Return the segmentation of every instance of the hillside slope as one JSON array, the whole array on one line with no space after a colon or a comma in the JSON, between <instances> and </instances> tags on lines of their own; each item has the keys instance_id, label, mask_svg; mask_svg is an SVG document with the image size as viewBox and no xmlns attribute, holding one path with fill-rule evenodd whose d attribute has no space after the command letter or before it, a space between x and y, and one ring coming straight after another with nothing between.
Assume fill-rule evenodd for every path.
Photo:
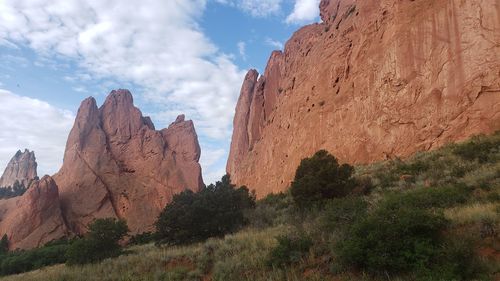
<instances>
[{"instance_id":1,"label":"hillside slope","mask_svg":"<svg viewBox=\"0 0 500 281\"><path fill-rule=\"evenodd\" d=\"M288 194L270 196L258 202L257 207L249 216L250 224L246 229L221 239L210 239L206 242L179 247L146 245L130 247L125 255L96 264L74 267L58 265L27 273L0 278L5 281L80 280L84 281L155 280L263 280L305 280L314 281L337 280L393 280L422 280L411 274L387 275L380 276L357 270L342 267L338 262L337 251L333 244L338 239L346 240L339 233L339 226L329 226L333 216L339 216L327 209L303 214L294 209L292 200ZM367 215L352 220L362 220L372 214L376 208L388 200L400 199L402 203L415 209L422 208L436 214L443 214L448 223L445 238L457 245L448 258L462 258L461 264L441 265L436 270L439 275L455 271L476 275L477 280L498 280L500 269L500 242L498 238L500 218L500 132L490 137L476 137L462 144L453 144L431 152L418 153L407 160L393 160L380 162L370 165L356 167L356 179L369 179L369 189L365 190L365 195L360 194L355 197L367 203L369 209ZM278 243L276 238L285 235L292 237L297 234L313 240L312 247L287 268L269 266L270 253ZM463 245L468 240L473 246L473 255L462 255ZM479 261L482 265L473 267L473 260ZM452 280L431 278L426 280ZM342 198L334 203L343 203ZM396 236L404 233L391 233ZM393 254L401 254L394 250Z\"/></svg>"}]
</instances>

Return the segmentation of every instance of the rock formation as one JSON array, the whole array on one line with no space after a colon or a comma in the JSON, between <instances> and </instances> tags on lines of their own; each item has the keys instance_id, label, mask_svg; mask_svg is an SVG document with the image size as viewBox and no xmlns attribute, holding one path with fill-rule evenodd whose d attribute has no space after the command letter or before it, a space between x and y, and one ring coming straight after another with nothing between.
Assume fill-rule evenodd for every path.
<instances>
[{"instance_id":1,"label":"rock formation","mask_svg":"<svg viewBox=\"0 0 500 281\"><path fill-rule=\"evenodd\" d=\"M68 231L62 215L60 206L58 188L53 179L49 176L45 176L40 180L32 183L26 193L21 196L4 200L0 200L0 235L6 234L9 239L9 245L10 249L26 249L40 246L50 241L61 238L67 235Z\"/></svg>"},{"instance_id":2,"label":"rock formation","mask_svg":"<svg viewBox=\"0 0 500 281\"><path fill-rule=\"evenodd\" d=\"M13 186L16 181L22 184L26 187L37 177L37 164L34 152L30 152L27 148L24 152L18 151L9 162L3 174L0 178L0 187L9 187Z\"/></svg>"},{"instance_id":3,"label":"rock formation","mask_svg":"<svg viewBox=\"0 0 500 281\"><path fill-rule=\"evenodd\" d=\"M351 163L367 163L394 157L406 157L417 151L434 149L449 142L462 140L474 134L487 133L500 129L500 5L498 0L417 0L322 0L320 4L322 23L309 25L298 30L286 44L283 52L273 52L263 76L251 69L243 84L234 119L234 130L227 170L236 184L255 189L258 197L287 188L301 159L320 149L327 149L341 160Z\"/></svg>"},{"instance_id":4,"label":"rock formation","mask_svg":"<svg viewBox=\"0 0 500 281\"><path fill-rule=\"evenodd\" d=\"M128 90L119 90L111 92L99 109L94 98L88 98L82 102L66 145L63 166L54 178L59 187L62 209L69 228L76 233L86 232L86 227L94 218L112 217L125 219L132 234L151 230L159 213L175 194L188 188L197 192L204 185L201 176L201 168L198 162L200 157L200 148L192 121L185 121L183 114L165 130L157 131L149 117L143 117L141 112L133 104L132 96Z\"/></svg>"}]
</instances>

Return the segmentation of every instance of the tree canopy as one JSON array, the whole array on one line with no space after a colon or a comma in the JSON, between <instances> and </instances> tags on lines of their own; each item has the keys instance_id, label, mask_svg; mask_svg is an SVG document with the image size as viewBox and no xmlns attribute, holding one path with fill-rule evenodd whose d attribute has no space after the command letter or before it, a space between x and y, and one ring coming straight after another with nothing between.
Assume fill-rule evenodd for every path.
<instances>
[{"instance_id":1,"label":"tree canopy","mask_svg":"<svg viewBox=\"0 0 500 281\"><path fill-rule=\"evenodd\" d=\"M320 150L311 157L303 159L296 171L294 181L292 182L290 190L296 204L301 207L309 207L317 203L321 203L325 200L335 198L342 197L348 194L354 186L354 181L352 177L354 169L351 165L345 164L340 165L334 156L324 150Z\"/></svg>"},{"instance_id":2,"label":"tree canopy","mask_svg":"<svg viewBox=\"0 0 500 281\"><path fill-rule=\"evenodd\" d=\"M167 205L160 215L156 224L156 228L158 237L162 243L177 244L182 244L202 241L211 237L219 237L237 230L246 223L244 211L255 206L255 196L251 194L245 186L237 188L231 183L229 175L225 175L222 179L215 184L211 184L197 193L187 190L174 196L173 201Z\"/></svg>"}]
</instances>

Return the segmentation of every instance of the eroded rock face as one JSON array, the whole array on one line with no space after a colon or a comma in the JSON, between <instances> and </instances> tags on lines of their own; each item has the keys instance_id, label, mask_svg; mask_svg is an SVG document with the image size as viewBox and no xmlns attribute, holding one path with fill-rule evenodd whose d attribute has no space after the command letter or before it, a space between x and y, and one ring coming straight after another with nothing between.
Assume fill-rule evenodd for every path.
<instances>
[{"instance_id":1,"label":"eroded rock face","mask_svg":"<svg viewBox=\"0 0 500 281\"><path fill-rule=\"evenodd\" d=\"M397 156L406 157L417 151L434 149L449 142L462 140L474 134L487 133L500 129L500 6L497 0L445 0L441 1L429 0L410 1L392 0L322 0L320 6L323 23L306 26L297 31L287 43L284 52L273 52L263 77L253 70L249 72L243 85L234 120L234 130L227 169L234 183L256 189L258 198L287 188L301 159L309 156L320 149L326 149L344 161L352 163L367 163Z\"/></svg>"},{"instance_id":2,"label":"eroded rock face","mask_svg":"<svg viewBox=\"0 0 500 281\"><path fill-rule=\"evenodd\" d=\"M141 112L134 106L131 93L125 89L111 92L102 106L98 108L94 98L89 98L83 101L79 109L75 122L68 139L62 168L54 177L60 189L62 209L70 229L76 233L86 232L86 226L95 218L113 217L125 219L132 234L151 230L159 213L175 194L188 188L197 192L203 185L199 162L200 150L193 122L184 120L184 116L180 116L167 128L157 132L149 117L143 117Z\"/></svg>"},{"instance_id":3,"label":"eroded rock face","mask_svg":"<svg viewBox=\"0 0 500 281\"><path fill-rule=\"evenodd\" d=\"M18 151L9 162L5 169L3 174L0 178L0 187L9 187L13 186L16 181L22 184L26 187L37 177L37 164L35 156L34 151L30 152L27 148L24 152Z\"/></svg>"},{"instance_id":4,"label":"eroded rock face","mask_svg":"<svg viewBox=\"0 0 500 281\"><path fill-rule=\"evenodd\" d=\"M43 178L32 183L26 193L21 196L9 199L0 200L0 234L8 236L10 249L27 249L41 246L46 243L69 235L61 211L59 197L58 188L54 180L49 176L44 176Z\"/></svg>"}]
</instances>

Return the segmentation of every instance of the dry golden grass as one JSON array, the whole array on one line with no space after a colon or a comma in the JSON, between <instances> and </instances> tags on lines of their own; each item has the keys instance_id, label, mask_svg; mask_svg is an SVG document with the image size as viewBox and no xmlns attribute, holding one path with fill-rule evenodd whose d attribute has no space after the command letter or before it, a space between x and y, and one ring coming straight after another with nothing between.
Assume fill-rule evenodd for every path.
<instances>
[{"instance_id":1,"label":"dry golden grass","mask_svg":"<svg viewBox=\"0 0 500 281\"><path fill-rule=\"evenodd\" d=\"M473 223L480 222L484 220L488 220L494 222L499 222L500 218L500 204L496 203L477 203L470 205L462 206L451 208L445 210L445 217L452 221L454 223L460 225L468 224Z\"/></svg>"},{"instance_id":2,"label":"dry golden grass","mask_svg":"<svg viewBox=\"0 0 500 281\"><path fill-rule=\"evenodd\" d=\"M262 230L248 229L232 235L228 235L223 239L211 239L206 242L182 247L157 247L152 244L128 248L128 254L112 259L105 260L101 263L81 266L75 266L57 265L22 274L9 276L1 278L1 281L116 281L191 280L233 280L234 274L239 275L238 280L283 280L281 272L270 270L265 266L265 259L269 249L276 244L274 237L286 231L286 227L281 226ZM301 280L293 277L288 280Z\"/></svg>"}]
</instances>

